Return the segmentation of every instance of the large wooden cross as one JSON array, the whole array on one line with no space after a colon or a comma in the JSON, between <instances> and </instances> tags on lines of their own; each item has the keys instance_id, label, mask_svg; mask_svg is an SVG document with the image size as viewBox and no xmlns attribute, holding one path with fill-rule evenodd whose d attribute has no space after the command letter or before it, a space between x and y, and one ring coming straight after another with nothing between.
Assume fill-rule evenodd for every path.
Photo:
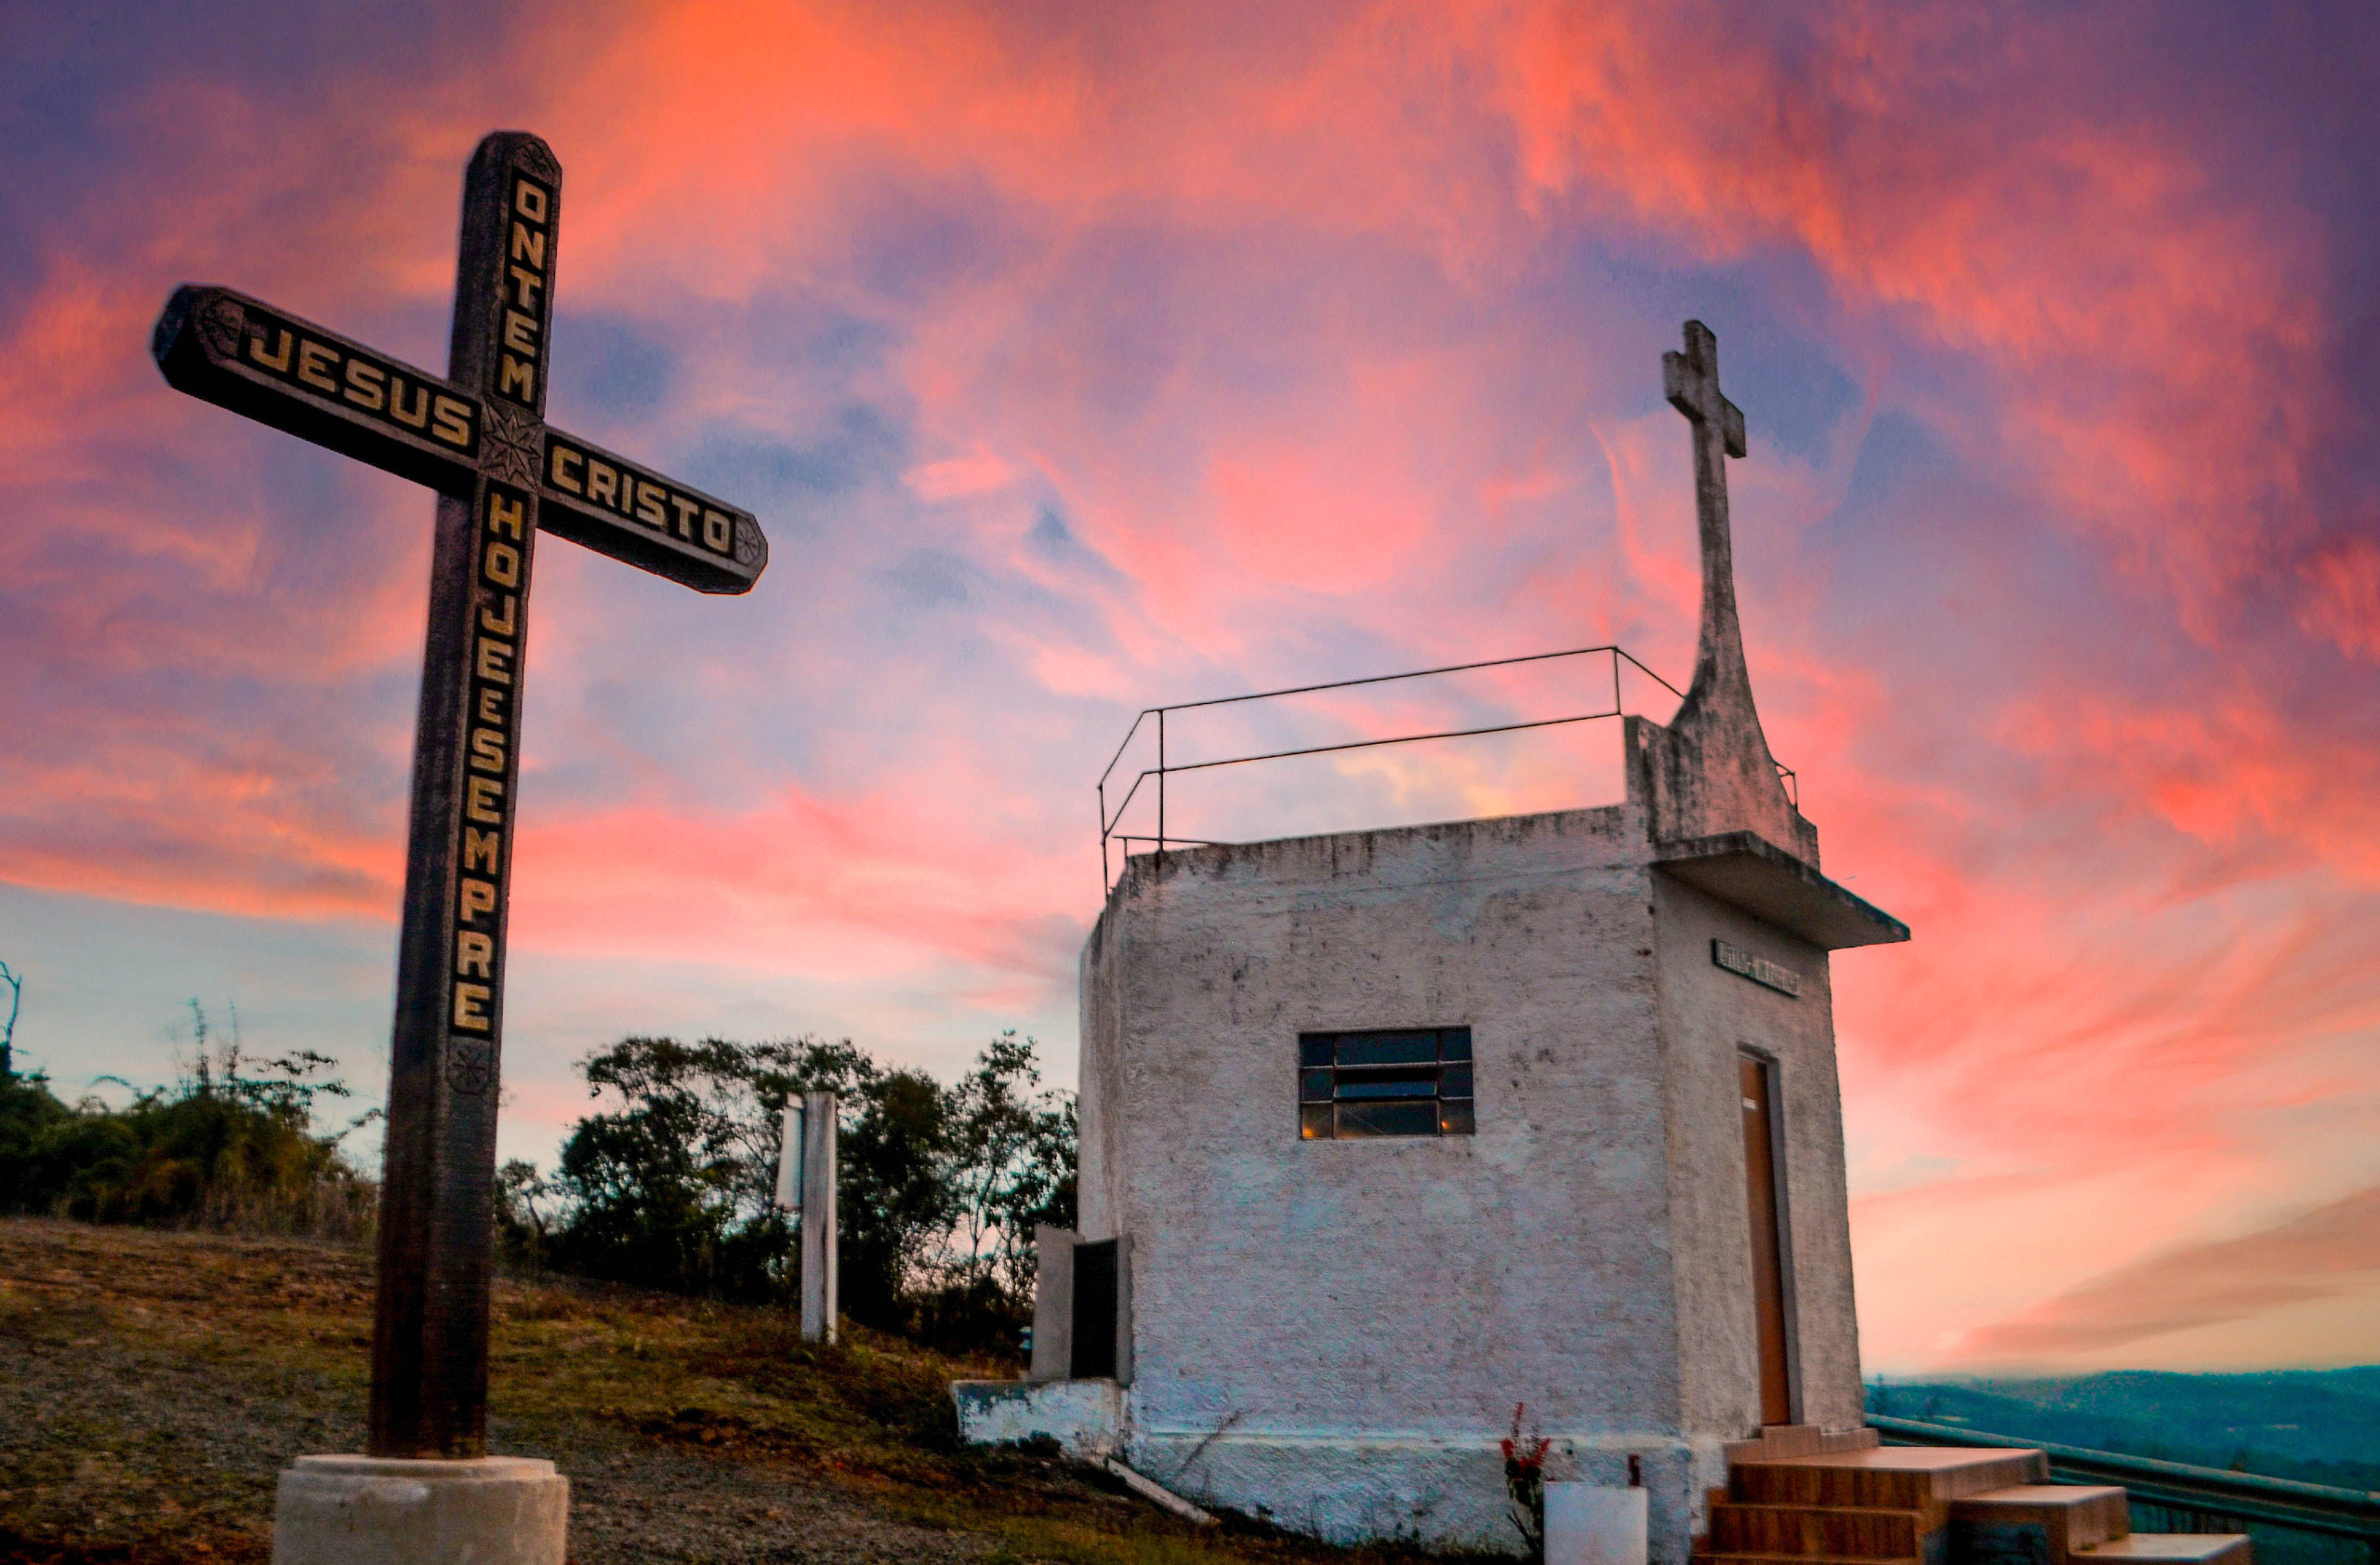
<instances>
[{"instance_id":1,"label":"large wooden cross","mask_svg":"<svg viewBox=\"0 0 2380 1565\"><path fill-rule=\"evenodd\" d=\"M373 1456L465 1458L484 1454L495 1148L509 869L516 839L520 708L533 544L542 529L707 593L747 592L766 566L767 544L753 515L546 425L561 166L541 139L503 131L480 143L466 176L448 373L443 379L229 288L183 285L156 324L152 352L173 387L436 489L439 497L415 759L389 1095L368 1445Z\"/></svg>"}]
</instances>

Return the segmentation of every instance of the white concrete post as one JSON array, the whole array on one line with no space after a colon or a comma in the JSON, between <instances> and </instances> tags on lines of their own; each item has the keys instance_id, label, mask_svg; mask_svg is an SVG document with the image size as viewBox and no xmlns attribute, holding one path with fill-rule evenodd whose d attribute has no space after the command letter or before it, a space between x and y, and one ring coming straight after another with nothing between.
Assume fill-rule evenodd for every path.
<instances>
[{"instance_id":1,"label":"white concrete post","mask_svg":"<svg viewBox=\"0 0 2380 1565\"><path fill-rule=\"evenodd\" d=\"M799 1214L801 1203L801 1177L804 1115L801 1103L788 1100L782 1111L780 1157L773 1201L775 1208Z\"/></svg>"},{"instance_id":2,"label":"white concrete post","mask_svg":"<svg viewBox=\"0 0 2380 1565\"><path fill-rule=\"evenodd\" d=\"M839 1239L837 1222L838 1164L838 1099L834 1094L804 1094L801 1107L802 1133L800 1141L800 1203L801 1236L801 1335L808 1341L830 1343L837 1341L839 1308Z\"/></svg>"}]
</instances>

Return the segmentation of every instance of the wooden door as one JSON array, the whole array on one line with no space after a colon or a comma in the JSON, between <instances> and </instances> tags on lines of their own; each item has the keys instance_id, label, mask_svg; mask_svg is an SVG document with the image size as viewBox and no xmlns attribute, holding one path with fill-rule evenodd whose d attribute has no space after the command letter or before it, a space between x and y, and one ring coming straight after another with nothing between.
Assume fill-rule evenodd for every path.
<instances>
[{"instance_id":1,"label":"wooden door","mask_svg":"<svg viewBox=\"0 0 2380 1565\"><path fill-rule=\"evenodd\" d=\"M1772 1123L1771 1066L1758 1058L1739 1055L1739 1077L1759 1362L1761 1421L1764 1425L1787 1425L1792 1421L1780 1214L1778 1143Z\"/></svg>"}]
</instances>

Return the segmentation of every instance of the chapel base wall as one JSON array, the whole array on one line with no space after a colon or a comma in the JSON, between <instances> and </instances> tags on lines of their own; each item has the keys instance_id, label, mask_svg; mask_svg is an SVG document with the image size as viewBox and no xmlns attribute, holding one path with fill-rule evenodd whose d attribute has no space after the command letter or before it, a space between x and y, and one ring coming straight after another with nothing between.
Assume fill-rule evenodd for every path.
<instances>
[{"instance_id":1,"label":"chapel base wall","mask_svg":"<svg viewBox=\"0 0 2380 1565\"><path fill-rule=\"evenodd\" d=\"M1505 1490L1502 1456L1498 1441L1376 1436L1229 1434L1223 1435L1135 1435L1127 1447L1130 1464L1203 1505L1226 1508L1342 1545L1390 1538L1430 1547L1518 1555L1524 1547ZM1621 1432L1558 1438L1546 1464L1550 1479L1617 1487L1628 1483L1628 1455L1638 1455L1648 1497L1650 1559L1679 1565L1688 1559L1707 1489L1726 1483L1726 1465L1719 1440L1688 1440L1656 1431Z\"/></svg>"}]
</instances>

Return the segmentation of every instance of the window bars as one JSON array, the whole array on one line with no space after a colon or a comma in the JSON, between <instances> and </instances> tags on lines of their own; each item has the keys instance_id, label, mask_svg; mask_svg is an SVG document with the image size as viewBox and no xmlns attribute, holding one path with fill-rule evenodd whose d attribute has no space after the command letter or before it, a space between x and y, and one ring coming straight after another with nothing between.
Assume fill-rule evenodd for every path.
<instances>
[{"instance_id":1,"label":"window bars","mask_svg":"<svg viewBox=\"0 0 2380 1565\"><path fill-rule=\"evenodd\" d=\"M1302 1140L1474 1134L1473 1046L1469 1027L1308 1033L1300 1034L1299 1109Z\"/></svg>"}]
</instances>

